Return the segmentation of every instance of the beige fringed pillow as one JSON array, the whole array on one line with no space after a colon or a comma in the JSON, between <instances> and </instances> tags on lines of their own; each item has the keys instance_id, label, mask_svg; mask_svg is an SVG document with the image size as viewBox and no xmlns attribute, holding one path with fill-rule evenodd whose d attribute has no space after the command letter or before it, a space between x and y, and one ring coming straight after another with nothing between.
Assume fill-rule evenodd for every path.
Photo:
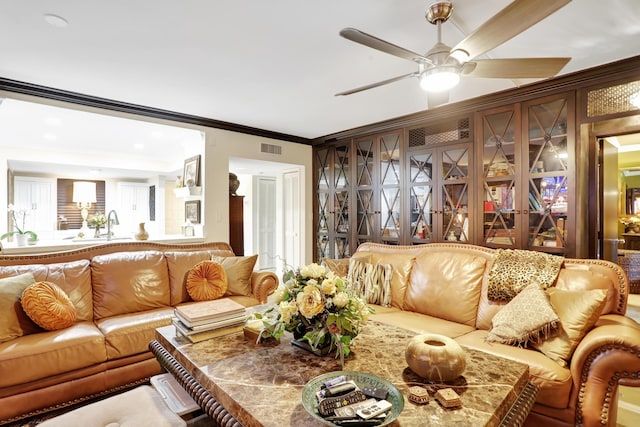
<instances>
[{"instance_id":1,"label":"beige fringed pillow","mask_svg":"<svg viewBox=\"0 0 640 427\"><path fill-rule=\"evenodd\" d=\"M492 327L487 336L486 341L527 347L529 341L538 341L542 337L546 337L557 325L559 318L552 306L546 293L537 283L533 283L522 290L492 318Z\"/></svg>"},{"instance_id":2,"label":"beige fringed pillow","mask_svg":"<svg viewBox=\"0 0 640 427\"><path fill-rule=\"evenodd\" d=\"M186 288L188 295L195 301L200 301L213 300L222 297L227 290L228 285L226 272L220 263L212 261L202 261L190 269L187 275Z\"/></svg>"},{"instance_id":3,"label":"beige fringed pillow","mask_svg":"<svg viewBox=\"0 0 640 427\"><path fill-rule=\"evenodd\" d=\"M29 286L22 292L21 304L25 312L34 322L47 331L52 331L66 328L72 326L76 321L77 313L73 304L65 292L55 284L50 282L40 281Z\"/></svg>"},{"instance_id":4,"label":"beige fringed pillow","mask_svg":"<svg viewBox=\"0 0 640 427\"><path fill-rule=\"evenodd\" d=\"M533 347L537 349L564 367L580 341L584 336L596 323L606 302L607 290L599 289L584 291L575 291L552 288L547 291L552 305L559 317L558 333L538 343L534 343Z\"/></svg>"}]
</instances>

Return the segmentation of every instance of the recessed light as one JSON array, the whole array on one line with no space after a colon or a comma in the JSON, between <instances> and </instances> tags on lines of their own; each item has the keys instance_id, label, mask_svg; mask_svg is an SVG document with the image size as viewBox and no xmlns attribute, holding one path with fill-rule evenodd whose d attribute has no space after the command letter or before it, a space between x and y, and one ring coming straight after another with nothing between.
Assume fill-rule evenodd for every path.
<instances>
[{"instance_id":1,"label":"recessed light","mask_svg":"<svg viewBox=\"0 0 640 427\"><path fill-rule=\"evenodd\" d=\"M43 138L49 141L56 141L57 139L57 135L52 133L45 133L41 136L43 136Z\"/></svg>"},{"instance_id":2,"label":"recessed light","mask_svg":"<svg viewBox=\"0 0 640 427\"><path fill-rule=\"evenodd\" d=\"M60 28L64 28L68 26L68 21L62 17L59 16L54 14L44 14L44 20L49 24L55 27Z\"/></svg>"}]
</instances>

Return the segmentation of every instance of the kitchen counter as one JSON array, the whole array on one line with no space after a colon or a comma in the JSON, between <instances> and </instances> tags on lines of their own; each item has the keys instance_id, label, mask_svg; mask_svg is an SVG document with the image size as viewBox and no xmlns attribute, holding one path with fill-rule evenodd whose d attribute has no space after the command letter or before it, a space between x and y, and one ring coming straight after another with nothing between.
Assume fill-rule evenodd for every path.
<instances>
[{"instance_id":1,"label":"kitchen counter","mask_svg":"<svg viewBox=\"0 0 640 427\"><path fill-rule=\"evenodd\" d=\"M110 240L103 238L71 239L49 240L41 240L32 245L22 246L17 246L15 242L2 242L2 247L1 254L7 255L42 254L42 253L55 252L77 249L85 247L100 245L108 243L125 242L132 242L137 240L131 237L115 237ZM201 237L186 237L177 233L176 235L165 235L148 239L147 242L172 244L191 243L201 243L205 240Z\"/></svg>"}]
</instances>

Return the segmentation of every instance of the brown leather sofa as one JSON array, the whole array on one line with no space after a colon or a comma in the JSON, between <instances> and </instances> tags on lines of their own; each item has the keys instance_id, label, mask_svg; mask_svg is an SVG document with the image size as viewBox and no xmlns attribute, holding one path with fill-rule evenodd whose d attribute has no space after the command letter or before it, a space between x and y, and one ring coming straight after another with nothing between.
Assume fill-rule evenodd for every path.
<instances>
[{"instance_id":1,"label":"brown leather sofa","mask_svg":"<svg viewBox=\"0 0 640 427\"><path fill-rule=\"evenodd\" d=\"M528 364L530 368L531 381L539 387L537 400L526 422L528 426L616 426L616 414L618 385L640 386L640 325L625 315L629 285L626 275L618 265L603 260L565 259L554 285L559 289L584 290L599 288L608 289L606 302L597 323L579 343L568 365L564 367L537 350L486 341L495 314L506 304L489 301L487 294L489 272L494 258L495 250L483 247L454 243L440 243L412 246L398 246L364 243L358 247L352 258L362 257L370 263L393 264L394 274L391 283L391 307L376 306L373 319L412 330L418 333L437 333L451 337L464 346L474 348Z\"/></svg>"},{"instance_id":2,"label":"brown leather sofa","mask_svg":"<svg viewBox=\"0 0 640 427\"><path fill-rule=\"evenodd\" d=\"M37 281L44 280L54 282L65 290L77 309L77 322L70 328L49 332L42 330L0 343L0 425L146 382L152 376L161 372L161 367L148 348L157 327L170 325L174 307L191 301L185 289L185 275L192 266L215 255L234 256L229 244L219 242L182 245L168 245L143 242L105 244L77 250L42 255L0 256L0 278L30 272ZM262 304L278 285L278 277L270 272L252 272L251 277L251 295L226 296L246 306Z\"/></svg>"}]
</instances>

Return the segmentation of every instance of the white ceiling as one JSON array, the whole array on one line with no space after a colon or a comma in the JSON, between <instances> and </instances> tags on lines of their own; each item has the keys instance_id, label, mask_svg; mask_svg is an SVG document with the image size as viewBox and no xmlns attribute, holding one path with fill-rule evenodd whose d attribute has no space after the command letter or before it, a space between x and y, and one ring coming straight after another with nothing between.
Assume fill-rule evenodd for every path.
<instances>
[{"instance_id":1,"label":"white ceiling","mask_svg":"<svg viewBox=\"0 0 640 427\"><path fill-rule=\"evenodd\" d=\"M415 71L413 63L356 44L337 35L343 27L353 27L412 50L424 53L436 43L436 27L426 22L423 13L432 0L327 0L320 2L293 0L192 0L178 1L160 0L115 1L79 0L42 0L20 1L0 0L0 77L18 80L110 99L179 112L302 137L313 138L426 109L426 99L414 78L346 97L334 97L334 93ZM557 56L572 56L563 74L640 54L640 0L574 0L551 16L488 53L490 58ZM452 46L508 4L509 0L454 0L453 16L443 27L443 41ZM490 92L511 88L523 83L502 79L465 78L451 93L451 101L458 101ZM42 18L46 13L59 15L70 23L65 29L50 25Z\"/></svg>"},{"instance_id":2,"label":"white ceiling","mask_svg":"<svg viewBox=\"0 0 640 427\"><path fill-rule=\"evenodd\" d=\"M425 52L436 43L438 29L424 20L424 10L434 1L326 0L320 4L296 0L195 1L141 0L134 1L58 0L0 1L0 77L297 136L313 138L428 109L425 96L414 78L345 97L334 97L335 93L415 71L415 64L342 39L338 34L343 27L354 27L416 52ZM202 136L197 131L6 99L0 106L0 148L8 155L12 170L25 173L43 173L74 178L80 177L144 179L155 174L180 175L184 159L201 151ZM640 54L640 0L602 0L574 0L554 14L482 57L487 58L561 56L573 57L560 75ZM510 0L454 0L453 16L442 28L443 42L452 46L508 4ZM529 82L500 79L465 78L451 93L452 102L518 86ZM255 164L242 159L230 159L232 172L257 171L268 174L287 165ZM63 29L45 22L45 14L56 14L69 22ZM11 152L28 150L34 153L33 158L12 159ZM637 136L619 139L621 145L640 143Z\"/></svg>"}]
</instances>

